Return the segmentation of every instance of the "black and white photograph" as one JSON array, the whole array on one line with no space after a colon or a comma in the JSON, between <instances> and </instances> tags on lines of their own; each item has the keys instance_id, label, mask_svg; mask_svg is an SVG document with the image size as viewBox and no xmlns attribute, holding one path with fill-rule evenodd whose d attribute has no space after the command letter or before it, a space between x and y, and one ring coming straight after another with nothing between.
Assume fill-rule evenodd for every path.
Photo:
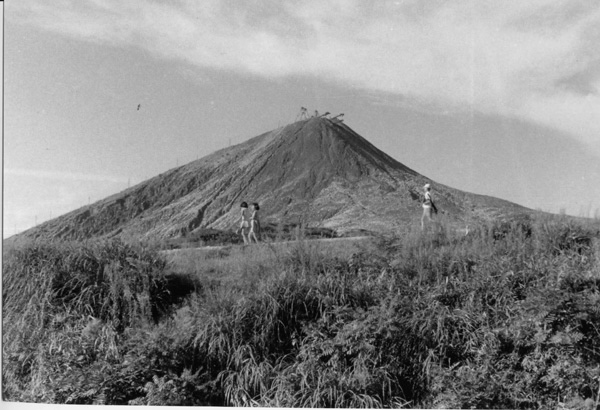
<instances>
[{"instance_id":1,"label":"black and white photograph","mask_svg":"<svg viewBox=\"0 0 600 410\"><path fill-rule=\"evenodd\" d=\"M2 3L2 405L120 405L291 408L529 409L600 410L600 2L593 0L9 0Z\"/></svg>"}]
</instances>

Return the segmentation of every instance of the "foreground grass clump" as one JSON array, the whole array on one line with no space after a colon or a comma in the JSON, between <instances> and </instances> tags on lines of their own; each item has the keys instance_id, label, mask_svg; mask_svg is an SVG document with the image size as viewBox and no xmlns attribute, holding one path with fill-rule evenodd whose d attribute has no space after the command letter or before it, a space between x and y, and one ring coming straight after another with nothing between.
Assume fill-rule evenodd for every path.
<instances>
[{"instance_id":1,"label":"foreground grass clump","mask_svg":"<svg viewBox=\"0 0 600 410\"><path fill-rule=\"evenodd\" d=\"M340 243L337 252L303 241L284 247L225 248L192 261L192 253L185 253L184 263L166 265L159 254L117 242L86 246L33 244L6 253L4 271L4 397L9 400L69 403L334 407L595 408L600 398L600 238L598 224L556 217L474 226L466 236L456 234L447 226L426 234L415 232L401 238L385 238L375 244L357 246L351 255L347 244Z\"/></svg>"},{"instance_id":2,"label":"foreground grass clump","mask_svg":"<svg viewBox=\"0 0 600 410\"><path fill-rule=\"evenodd\" d=\"M99 358L110 364L120 361L119 336L126 329L157 321L169 304L170 298L167 279L164 275L164 262L148 251L136 250L118 241L99 245L83 246L75 244L48 245L36 243L8 251L5 256L3 280L3 316L4 322L3 345L4 354L3 381L5 398L9 399L16 393L20 399L35 401L61 401L60 397L73 393L77 395L76 389L93 386ZM71 378L74 386L64 377Z\"/></svg>"}]
</instances>

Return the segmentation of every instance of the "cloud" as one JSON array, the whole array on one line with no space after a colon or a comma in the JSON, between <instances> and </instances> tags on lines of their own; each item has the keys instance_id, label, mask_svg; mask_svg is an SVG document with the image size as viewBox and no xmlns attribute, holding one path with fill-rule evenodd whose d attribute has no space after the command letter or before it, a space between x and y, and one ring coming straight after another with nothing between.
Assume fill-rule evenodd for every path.
<instances>
[{"instance_id":1,"label":"cloud","mask_svg":"<svg viewBox=\"0 0 600 410\"><path fill-rule=\"evenodd\" d=\"M292 75L312 76L351 87L403 96L421 102L520 117L562 129L586 142L597 141L600 124L600 102L598 98L600 75L600 5L594 0L475 1L408 0L388 1L313 0L300 2L215 0L164 2L149 0L134 2L87 0L89 1L40 1L9 3L5 17L78 39L111 45L140 47L160 58L180 60L201 68L224 70L270 78L280 78Z\"/></svg>"}]
</instances>

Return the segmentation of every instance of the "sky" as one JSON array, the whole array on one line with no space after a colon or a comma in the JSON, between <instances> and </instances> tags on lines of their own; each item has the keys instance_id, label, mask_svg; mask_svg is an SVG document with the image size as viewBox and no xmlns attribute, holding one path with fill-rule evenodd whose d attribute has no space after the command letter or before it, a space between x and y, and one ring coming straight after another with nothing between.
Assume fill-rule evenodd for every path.
<instances>
[{"instance_id":1,"label":"sky","mask_svg":"<svg viewBox=\"0 0 600 410\"><path fill-rule=\"evenodd\" d=\"M535 209L584 216L600 215L600 4L595 0L454 0L375 0L247 0L107 1L94 0L8 0L4 7L4 67L3 234L4 238L215 151L294 121L302 107L321 112L344 113L345 123L395 159L437 182L472 192L500 197Z\"/></svg>"}]
</instances>

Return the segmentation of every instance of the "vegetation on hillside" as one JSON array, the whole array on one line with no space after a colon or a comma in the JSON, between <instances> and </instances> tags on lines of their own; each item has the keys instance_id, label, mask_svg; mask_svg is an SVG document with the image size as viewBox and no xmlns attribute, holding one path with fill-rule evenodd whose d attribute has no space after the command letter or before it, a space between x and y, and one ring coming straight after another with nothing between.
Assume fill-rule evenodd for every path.
<instances>
[{"instance_id":1,"label":"vegetation on hillside","mask_svg":"<svg viewBox=\"0 0 600 410\"><path fill-rule=\"evenodd\" d=\"M200 243L207 245L234 242L241 239L232 232L240 226L240 201L258 202L261 206L260 217L265 234L276 237L293 236L294 225L331 228L341 233L350 231L393 232L404 228L420 217L422 187L426 182L434 184L436 204L447 212L446 217L456 222L473 219L478 220L521 214L530 214L531 210L501 199L468 193L437 183L407 167L383 152L344 124L321 116L293 123L250 139L240 144L225 148L192 162L169 170L125 190L42 223L15 236L12 240L86 240L90 238L120 238L125 241L142 238L163 242L166 248L188 247ZM322 228L315 236L332 234Z\"/></svg>"},{"instance_id":2,"label":"vegetation on hillside","mask_svg":"<svg viewBox=\"0 0 600 410\"><path fill-rule=\"evenodd\" d=\"M201 264L191 272L171 272L158 252L117 241L91 244L53 244L33 243L5 250L3 284L3 399L11 401L66 403L336 407L596 408L600 399L600 234L598 222L581 223L560 216L535 220L477 226L464 236L442 228L437 233L414 233L401 238L387 238L346 258L323 252L309 241L301 241L283 251L269 250L274 256L266 263L250 256L269 248L266 244L236 253L236 258L248 257L249 263L228 271L233 264L211 265L212 279L208 280Z\"/></svg>"},{"instance_id":3,"label":"vegetation on hillside","mask_svg":"<svg viewBox=\"0 0 600 410\"><path fill-rule=\"evenodd\" d=\"M224 246L234 244L242 244L243 240L240 234L232 230L226 231L208 228L203 228L177 238L162 240L157 240L153 245L162 249L173 249L190 248L206 246ZM332 238L337 237L336 231L328 228L309 227L298 224L285 224L263 223L261 227L261 240L266 242L295 240L299 238L305 239L324 238Z\"/></svg>"}]
</instances>

